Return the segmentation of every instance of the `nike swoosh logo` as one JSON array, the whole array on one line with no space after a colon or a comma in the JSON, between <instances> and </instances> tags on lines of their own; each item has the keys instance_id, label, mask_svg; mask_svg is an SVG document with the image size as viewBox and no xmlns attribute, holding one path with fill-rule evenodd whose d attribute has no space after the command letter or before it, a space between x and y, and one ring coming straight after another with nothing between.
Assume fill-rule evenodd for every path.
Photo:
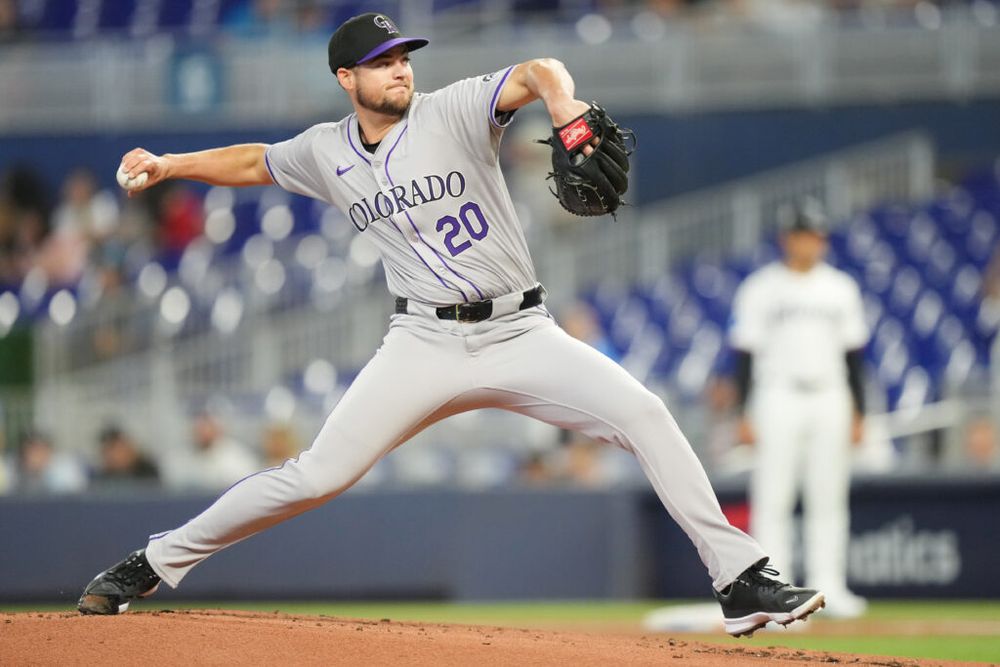
<instances>
[{"instance_id":1,"label":"nike swoosh logo","mask_svg":"<svg viewBox=\"0 0 1000 667\"><path fill-rule=\"evenodd\" d=\"M341 176L350 170L354 168L355 164L352 164L346 167L338 167L336 168L336 172L338 176Z\"/></svg>"},{"instance_id":2,"label":"nike swoosh logo","mask_svg":"<svg viewBox=\"0 0 1000 667\"><path fill-rule=\"evenodd\" d=\"M794 596L785 601L786 604L789 604L798 601L798 596Z\"/></svg>"}]
</instances>

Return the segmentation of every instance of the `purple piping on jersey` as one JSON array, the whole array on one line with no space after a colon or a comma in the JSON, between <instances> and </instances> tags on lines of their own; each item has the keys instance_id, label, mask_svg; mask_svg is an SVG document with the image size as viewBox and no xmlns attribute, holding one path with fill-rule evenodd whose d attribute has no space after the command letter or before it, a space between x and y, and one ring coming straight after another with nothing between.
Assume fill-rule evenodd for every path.
<instances>
[{"instance_id":1,"label":"purple piping on jersey","mask_svg":"<svg viewBox=\"0 0 1000 667\"><path fill-rule=\"evenodd\" d=\"M265 151L264 155L265 163L267 169L271 177L273 182L277 185L279 185L269 161L268 152L271 148L269 146Z\"/></svg>"},{"instance_id":2,"label":"purple piping on jersey","mask_svg":"<svg viewBox=\"0 0 1000 667\"><path fill-rule=\"evenodd\" d=\"M360 157L371 167L371 161L357 149L354 144L351 135L351 128L352 122L348 121L347 136L349 144L356 154ZM359 129L359 142L360 140L360 127Z\"/></svg>"},{"instance_id":3,"label":"purple piping on jersey","mask_svg":"<svg viewBox=\"0 0 1000 667\"><path fill-rule=\"evenodd\" d=\"M406 239L405 235L395 221L390 218L388 219L403 239L405 245L410 247L428 270L437 278L443 287L458 292L467 303L469 301L462 290L454 286L447 284L441 276L437 274L418 251L410 245Z\"/></svg>"},{"instance_id":4,"label":"purple piping on jersey","mask_svg":"<svg viewBox=\"0 0 1000 667\"><path fill-rule=\"evenodd\" d=\"M474 289L481 300L484 299L484 295L477 286L464 276L451 267L439 253L429 244L426 241L413 221L408 211L404 210L403 212L422 243L429 248L447 269L453 274L464 281ZM392 186L395 185L388 168L392 153L395 149L408 128L407 124L400 133L395 142L388 152L386 158L384 169L387 178ZM468 300L463 291L463 298L467 303Z\"/></svg>"},{"instance_id":5,"label":"purple piping on jersey","mask_svg":"<svg viewBox=\"0 0 1000 667\"><path fill-rule=\"evenodd\" d=\"M497 86L492 97L488 111L488 116L491 124L498 129L505 127L497 122L495 116L495 109L501 91L507 79L515 66L510 66L506 72L505 72Z\"/></svg>"},{"instance_id":6,"label":"purple piping on jersey","mask_svg":"<svg viewBox=\"0 0 1000 667\"><path fill-rule=\"evenodd\" d=\"M456 287L448 285L444 279L434 271L418 251L410 245L402 231L392 219L388 218L403 239L405 245L409 246L429 271L436 277L443 287L453 290L459 293L467 303L468 300L462 290ZM357 149L354 144L351 135L351 127L353 123L348 120L347 135L349 144L356 154L360 157L371 167L371 161ZM360 140L360 127L359 129L359 142Z\"/></svg>"},{"instance_id":7,"label":"purple piping on jersey","mask_svg":"<svg viewBox=\"0 0 1000 667\"><path fill-rule=\"evenodd\" d=\"M377 46L356 62L356 64L361 64L380 55L385 52L401 44L420 43L416 48L420 48L427 45L430 41L426 39L418 37L400 37L388 40Z\"/></svg>"}]
</instances>

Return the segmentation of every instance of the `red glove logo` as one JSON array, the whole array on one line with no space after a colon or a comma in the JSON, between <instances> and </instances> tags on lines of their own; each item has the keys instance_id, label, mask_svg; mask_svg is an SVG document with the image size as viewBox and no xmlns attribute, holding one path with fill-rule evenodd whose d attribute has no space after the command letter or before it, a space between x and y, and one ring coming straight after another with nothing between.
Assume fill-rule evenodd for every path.
<instances>
[{"instance_id":1,"label":"red glove logo","mask_svg":"<svg viewBox=\"0 0 1000 667\"><path fill-rule=\"evenodd\" d=\"M559 131L559 136L563 143L566 150L570 151L594 137L593 132L582 116Z\"/></svg>"}]
</instances>

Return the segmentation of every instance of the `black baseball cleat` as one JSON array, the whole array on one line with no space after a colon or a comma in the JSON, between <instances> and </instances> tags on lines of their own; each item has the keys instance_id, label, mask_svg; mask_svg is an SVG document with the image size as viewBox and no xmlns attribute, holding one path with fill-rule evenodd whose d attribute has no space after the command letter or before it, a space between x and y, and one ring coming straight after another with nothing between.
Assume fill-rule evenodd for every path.
<instances>
[{"instance_id":1,"label":"black baseball cleat","mask_svg":"<svg viewBox=\"0 0 1000 667\"><path fill-rule=\"evenodd\" d=\"M128 610L131 600L152 595L158 587L161 579L152 569L146 558L144 550L139 550L132 553L124 560L98 575L88 584L78 602L78 609L81 614L106 615L121 614Z\"/></svg>"},{"instance_id":2,"label":"black baseball cleat","mask_svg":"<svg viewBox=\"0 0 1000 667\"><path fill-rule=\"evenodd\" d=\"M771 621L786 625L805 618L825 605L824 595L820 591L795 587L768 577L777 575L778 571L766 566L767 558L746 570L722 591L713 591L723 610L725 631L735 637L750 636Z\"/></svg>"}]
</instances>

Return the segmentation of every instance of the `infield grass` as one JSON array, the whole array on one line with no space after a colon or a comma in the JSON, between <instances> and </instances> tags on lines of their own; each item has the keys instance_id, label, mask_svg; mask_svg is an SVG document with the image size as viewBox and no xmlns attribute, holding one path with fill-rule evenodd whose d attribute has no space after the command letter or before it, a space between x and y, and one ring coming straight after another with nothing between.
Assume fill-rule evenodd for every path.
<instances>
[{"instance_id":1,"label":"infield grass","mask_svg":"<svg viewBox=\"0 0 1000 667\"><path fill-rule=\"evenodd\" d=\"M807 632L782 631L758 633L754 638L736 640L721 633L692 635L670 634L676 637L712 643L751 646L781 646L811 650L931 659L1000 662L1000 601L906 601L902 602L873 602L862 623L855 621L850 625L818 616L809 622ZM641 632L641 622L646 613L666 606L660 601L618 602L601 601L486 603L409 602L200 602L177 603L152 600L135 605L137 610L214 608L369 619L439 623L455 623L588 631ZM59 611L73 609L64 605L0 605L1 611ZM934 631L937 622L943 631Z\"/></svg>"}]
</instances>

